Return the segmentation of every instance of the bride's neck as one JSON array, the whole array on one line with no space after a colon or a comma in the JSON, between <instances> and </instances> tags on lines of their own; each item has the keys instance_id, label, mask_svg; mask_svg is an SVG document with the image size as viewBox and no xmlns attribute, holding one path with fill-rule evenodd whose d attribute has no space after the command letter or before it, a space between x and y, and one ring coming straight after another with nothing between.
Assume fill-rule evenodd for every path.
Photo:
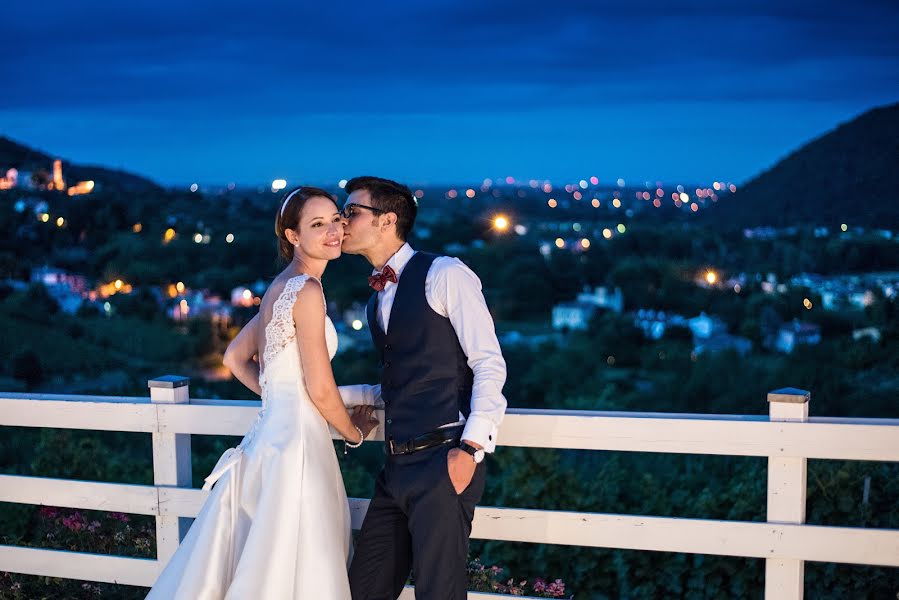
<instances>
[{"instance_id":1,"label":"bride's neck","mask_svg":"<svg viewBox=\"0 0 899 600\"><path fill-rule=\"evenodd\" d=\"M307 257L303 257L295 254L287 268L286 271L291 272L297 275L304 274L320 279L324 272L328 262L327 260L314 260Z\"/></svg>"}]
</instances>

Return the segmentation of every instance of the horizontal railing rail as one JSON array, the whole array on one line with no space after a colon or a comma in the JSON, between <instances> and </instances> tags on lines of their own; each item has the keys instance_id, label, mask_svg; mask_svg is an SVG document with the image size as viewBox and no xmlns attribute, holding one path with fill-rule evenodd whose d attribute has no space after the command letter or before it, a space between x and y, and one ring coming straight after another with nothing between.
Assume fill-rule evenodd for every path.
<instances>
[{"instance_id":1,"label":"horizontal railing rail","mask_svg":"<svg viewBox=\"0 0 899 600\"><path fill-rule=\"evenodd\" d=\"M804 525L807 459L827 459L899 462L899 419L808 418L808 393L792 388L769 393L770 415L729 415L510 409L505 416L499 437L502 446L565 449L768 457L768 522L747 522L496 507L477 507L472 538L519 542L748 557L766 559L766 598L801 598L804 561L814 561L899 567L899 530ZM0 393L0 425L153 433L154 485L137 485L0 474L0 501L152 515L157 518L157 560L0 545L0 571L150 586L173 552L209 493L190 487L190 435L242 435L248 430L261 407L258 401L189 399L186 379L169 377L151 382L151 398ZM352 526L358 530L368 506L368 500L351 498ZM493 594L471 593L470 598L500 597ZM368 439L384 440L380 427Z\"/></svg>"},{"instance_id":2,"label":"horizontal railing rail","mask_svg":"<svg viewBox=\"0 0 899 600\"><path fill-rule=\"evenodd\" d=\"M501 446L518 447L767 457L788 456L823 459L899 462L899 419L812 418L805 422L774 422L766 415L695 414L509 409L502 425ZM0 394L0 425L136 432L238 436L245 434L261 407L260 401L213 400L191 399L189 404L163 405L152 404L147 398L131 397ZM383 442L383 432L379 427L367 440Z\"/></svg>"}]
</instances>

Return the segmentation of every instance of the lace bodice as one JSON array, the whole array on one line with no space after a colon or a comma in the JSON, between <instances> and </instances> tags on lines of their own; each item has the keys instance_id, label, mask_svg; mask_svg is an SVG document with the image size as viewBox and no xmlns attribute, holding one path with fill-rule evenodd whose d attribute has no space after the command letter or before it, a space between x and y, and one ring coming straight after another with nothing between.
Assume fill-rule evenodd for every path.
<instances>
[{"instance_id":1,"label":"lace bodice","mask_svg":"<svg viewBox=\"0 0 899 600\"><path fill-rule=\"evenodd\" d=\"M311 277L307 275L298 275L288 280L273 306L271 319L265 327L265 347L263 353L263 367L266 371L274 360L289 344L293 343L296 337L296 328L292 314L293 307L296 301L297 295ZM336 331L330 320L326 315L326 341L331 359L336 352L337 338Z\"/></svg>"},{"instance_id":2,"label":"lace bodice","mask_svg":"<svg viewBox=\"0 0 899 600\"><path fill-rule=\"evenodd\" d=\"M288 280L273 306L272 316L265 328L265 348L263 354L263 364L266 368L272 361L289 343L295 339L296 330L292 315L292 311L298 293L309 279L308 275L299 275Z\"/></svg>"}]
</instances>

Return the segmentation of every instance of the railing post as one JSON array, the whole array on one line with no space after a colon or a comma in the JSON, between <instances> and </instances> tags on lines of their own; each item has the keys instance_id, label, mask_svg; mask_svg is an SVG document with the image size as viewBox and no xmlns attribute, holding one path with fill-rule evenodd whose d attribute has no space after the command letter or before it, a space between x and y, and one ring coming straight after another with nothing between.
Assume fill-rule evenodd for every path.
<instances>
[{"instance_id":1,"label":"railing post","mask_svg":"<svg viewBox=\"0 0 899 600\"><path fill-rule=\"evenodd\" d=\"M767 522L804 524L806 513L807 475L807 457L768 457ZM765 582L765 600L802 600L804 593L804 561L789 559L766 559ZM808 421L810 392L793 388L783 388L768 393L770 421L787 421L804 422Z\"/></svg>"},{"instance_id":2,"label":"railing post","mask_svg":"<svg viewBox=\"0 0 899 600\"><path fill-rule=\"evenodd\" d=\"M191 452L190 435L159 432L154 432L152 436L154 481L155 486L191 487L192 481ZM162 568L170 560L190 526L192 519L174 516L160 515L156 517L157 551L157 558ZM149 380L151 402L155 404L180 404L189 402L189 378L169 375Z\"/></svg>"}]
</instances>

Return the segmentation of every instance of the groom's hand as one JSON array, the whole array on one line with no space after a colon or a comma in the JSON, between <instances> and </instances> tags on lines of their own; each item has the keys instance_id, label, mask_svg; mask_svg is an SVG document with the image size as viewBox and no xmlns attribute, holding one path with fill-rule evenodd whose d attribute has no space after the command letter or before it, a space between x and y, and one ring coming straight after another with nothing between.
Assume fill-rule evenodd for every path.
<instances>
[{"instance_id":1,"label":"groom's hand","mask_svg":"<svg viewBox=\"0 0 899 600\"><path fill-rule=\"evenodd\" d=\"M351 422L361 430L363 435L364 440L369 434L379 423L378 419L374 415L375 407L368 405L354 408L351 414Z\"/></svg>"},{"instance_id":2,"label":"groom's hand","mask_svg":"<svg viewBox=\"0 0 899 600\"><path fill-rule=\"evenodd\" d=\"M461 494L470 484L475 472L477 465L471 455L458 448L454 448L449 451L447 458L447 465L449 476L457 495Z\"/></svg>"}]
</instances>

